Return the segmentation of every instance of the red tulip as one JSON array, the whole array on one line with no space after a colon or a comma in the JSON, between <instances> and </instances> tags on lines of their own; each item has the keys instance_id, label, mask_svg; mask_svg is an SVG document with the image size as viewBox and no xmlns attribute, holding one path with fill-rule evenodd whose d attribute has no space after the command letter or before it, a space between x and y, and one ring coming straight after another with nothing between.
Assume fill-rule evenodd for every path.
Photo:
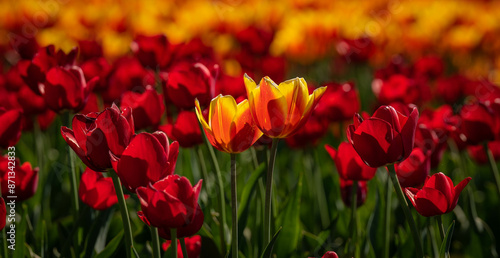
<instances>
[{"instance_id":1,"label":"red tulip","mask_svg":"<svg viewBox=\"0 0 500 258\"><path fill-rule=\"evenodd\" d=\"M88 99L89 94L98 80L98 78L94 78L87 83L84 77L83 72L79 67L74 66L67 69L59 67L50 68L46 74L46 79L44 82L39 84L39 91L44 98L48 108L58 112L65 109L69 109L78 112L84 107Z\"/></svg>"},{"instance_id":2,"label":"red tulip","mask_svg":"<svg viewBox=\"0 0 500 258\"><path fill-rule=\"evenodd\" d=\"M289 137L285 139L286 143L292 148L303 148L312 146L316 146L323 137L324 137L328 130L328 121L325 120L318 117L315 109L312 114L302 128L299 129L296 133Z\"/></svg>"},{"instance_id":3,"label":"red tulip","mask_svg":"<svg viewBox=\"0 0 500 258\"><path fill-rule=\"evenodd\" d=\"M179 145L184 148L189 148L203 143L201 132L195 112L189 111L180 111L174 123L170 123L165 125L160 126L159 129L163 131L167 134L169 138L179 142Z\"/></svg>"},{"instance_id":4,"label":"red tulip","mask_svg":"<svg viewBox=\"0 0 500 258\"><path fill-rule=\"evenodd\" d=\"M170 60L171 56L169 43L165 35L160 35L148 36L138 35L132 43L131 46L132 51L143 66L149 67L155 69L166 66Z\"/></svg>"},{"instance_id":5,"label":"red tulip","mask_svg":"<svg viewBox=\"0 0 500 258\"><path fill-rule=\"evenodd\" d=\"M327 144L325 148L331 157L334 161L337 168L337 171L342 179L347 180L366 181L372 179L375 174L377 169L367 166L359 156L351 144L346 142L342 142L339 146L337 151L331 146Z\"/></svg>"},{"instance_id":6,"label":"red tulip","mask_svg":"<svg viewBox=\"0 0 500 258\"><path fill-rule=\"evenodd\" d=\"M491 141L495 139L495 136L498 130L498 126L497 119L495 115L491 109L481 103L476 103L463 106L460 112L461 123L458 128L465 138L466 143L472 145L476 145L487 141Z\"/></svg>"},{"instance_id":7,"label":"red tulip","mask_svg":"<svg viewBox=\"0 0 500 258\"><path fill-rule=\"evenodd\" d=\"M183 108L187 109L195 107L195 99L198 99L201 105L205 106L210 102L211 96L211 92L212 76L207 67L200 63L182 62L176 64L168 74L168 78L164 90L165 99L179 108Z\"/></svg>"},{"instance_id":8,"label":"red tulip","mask_svg":"<svg viewBox=\"0 0 500 258\"><path fill-rule=\"evenodd\" d=\"M430 172L430 156L429 158L430 151L424 152L421 148L415 147L408 158L404 160L400 163L395 166L395 170L399 181L402 188L409 187L416 187L422 185L425 181Z\"/></svg>"},{"instance_id":9,"label":"red tulip","mask_svg":"<svg viewBox=\"0 0 500 258\"><path fill-rule=\"evenodd\" d=\"M6 224L6 222L7 216L6 218L7 212L5 202L3 198L1 196L0 198L0 231L1 229L2 231Z\"/></svg>"},{"instance_id":10,"label":"red tulip","mask_svg":"<svg viewBox=\"0 0 500 258\"><path fill-rule=\"evenodd\" d=\"M111 167L109 152L119 157L131 140L134 134L134 125L131 110L125 107L122 112L115 104L110 108L105 109L102 113L90 113L86 115L79 114L74 116L72 122L72 129L65 127L61 127L61 133L64 139L86 165L93 170L98 171L103 171Z\"/></svg>"},{"instance_id":11,"label":"red tulip","mask_svg":"<svg viewBox=\"0 0 500 258\"><path fill-rule=\"evenodd\" d=\"M465 86L468 82L466 78L460 75L456 75L449 77L445 78L441 78L436 81L436 92L439 97L445 102L451 104L457 102L462 96L463 98L463 93Z\"/></svg>"},{"instance_id":12,"label":"red tulip","mask_svg":"<svg viewBox=\"0 0 500 258\"><path fill-rule=\"evenodd\" d=\"M467 147L467 152L468 150L469 155L476 163L480 164L484 164L488 163L488 158L483 145L472 145ZM491 141L487 143L489 151L490 149L496 161L500 160L500 140L495 140L497 141Z\"/></svg>"},{"instance_id":13,"label":"red tulip","mask_svg":"<svg viewBox=\"0 0 500 258\"><path fill-rule=\"evenodd\" d=\"M338 255L333 251L329 251L325 253L322 257L323 258L338 258Z\"/></svg>"},{"instance_id":14,"label":"red tulip","mask_svg":"<svg viewBox=\"0 0 500 258\"><path fill-rule=\"evenodd\" d=\"M417 77L422 77L426 79L434 79L439 77L443 74L444 70L444 64L442 59L438 56L425 56L427 57L422 57L415 62L414 67L414 76Z\"/></svg>"},{"instance_id":15,"label":"red tulip","mask_svg":"<svg viewBox=\"0 0 500 258\"><path fill-rule=\"evenodd\" d=\"M179 146L177 142L170 144L167 136L164 132L158 131L152 134L148 133L140 133L133 138L123 152L119 157L110 152L111 156L111 162L114 169L120 178L123 185L131 191L135 191L139 187L145 187L172 174L175 168Z\"/></svg>"},{"instance_id":16,"label":"red tulip","mask_svg":"<svg viewBox=\"0 0 500 258\"><path fill-rule=\"evenodd\" d=\"M341 177L340 182L340 187L341 197L345 205L350 207L352 203L352 192L353 182L355 181L347 180L343 180ZM367 193L367 186L366 181L356 181L357 183L357 203L356 201L357 207L358 207L362 205L366 201Z\"/></svg>"},{"instance_id":17,"label":"red tulip","mask_svg":"<svg viewBox=\"0 0 500 258\"><path fill-rule=\"evenodd\" d=\"M0 184L2 192L2 196L16 196L16 201L22 201L31 198L35 193L37 189L38 183L38 168L33 169L30 163L26 162L21 165L19 159L15 159L14 164L13 170L15 174L15 180L13 180L15 184L14 193L9 193L9 172L11 172L12 163L9 160L8 156L0 157Z\"/></svg>"},{"instance_id":18,"label":"red tulip","mask_svg":"<svg viewBox=\"0 0 500 258\"><path fill-rule=\"evenodd\" d=\"M345 83L326 83L327 88L322 98L318 103L317 107L315 108L314 113L316 113L321 117L325 117L331 122L344 121L352 118L355 113L359 111L360 105L357 91L354 86L354 83L350 82Z\"/></svg>"},{"instance_id":19,"label":"red tulip","mask_svg":"<svg viewBox=\"0 0 500 258\"><path fill-rule=\"evenodd\" d=\"M237 103L238 103L248 98L247 97L246 89L244 84L243 75L238 76L234 77L226 74L221 74L216 82L216 95L222 94L223 95L230 95L234 97Z\"/></svg>"},{"instance_id":20,"label":"red tulip","mask_svg":"<svg viewBox=\"0 0 500 258\"><path fill-rule=\"evenodd\" d=\"M187 224L181 227L177 228L177 238L183 238L192 236L200 230L203 225L204 219L204 215L202 211L200 206L198 204L192 223ZM158 227L159 236L167 240L171 240L171 229L167 227ZM138 211L137 213L140 219L149 226L151 226L150 222L149 222L142 211Z\"/></svg>"},{"instance_id":21,"label":"red tulip","mask_svg":"<svg viewBox=\"0 0 500 258\"><path fill-rule=\"evenodd\" d=\"M161 117L165 109L161 96L151 87L147 87L145 92L139 93L129 91L125 92L122 96L121 105L131 107L134 119L134 124L137 129L141 129L153 126L156 126L160 123Z\"/></svg>"},{"instance_id":22,"label":"red tulip","mask_svg":"<svg viewBox=\"0 0 500 258\"><path fill-rule=\"evenodd\" d=\"M43 97L37 94L31 90L28 86L24 84L19 90L16 95L17 96L17 100L18 102L22 108L25 115L29 115L38 114L45 112L47 110L47 106Z\"/></svg>"},{"instance_id":23,"label":"red tulip","mask_svg":"<svg viewBox=\"0 0 500 258\"><path fill-rule=\"evenodd\" d=\"M102 47L98 42L91 40L82 40L78 42L80 52L79 55L79 60L83 61L87 61L93 59L103 57L103 51Z\"/></svg>"},{"instance_id":24,"label":"red tulip","mask_svg":"<svg viewBox=\"0 0 500 258\"><path fill-rule=\"evenodd\" d=\"M199 258L201 253L201 251L202 239L200 235L194 235L196 236L188 237L184 238L185 243L188 257L193 258ZM169 248L171 244L171 240L168 240L162 244L162 249L165 251ZM178 247L177 249L178 253L177 257L179 258L183 258L182 250L180 244L180 240L178 240Z\"/></svg>"},{"instance_id":25,"label":"red tulip","mask_svg":"<svg viewBox=\"0 0 500 258\"><path fill-rule=\"evenodd\" d=\"M440 131L437 129L430 129L424 124L418 124L417 129L415 133L415 148L419 148L425 153L430 152L430 160L431 168L437 167L441 160L443 154L447 147L447 142L448 136L446 132ZM440 133L438 136L438 131Z\"/></svg>"},{"instance_id":26,"label":"red tulip","mask_svg":"<svg viewBox=\"0 0 500 258\"><path fill-rule=\"evenodd\" d=\"M202 179L193 187L187 178L176 175L170 175L146 187L139 187L136 192L139 198L141 204L141 208L145 216L152 226L163 228L180 228L193 223L198 205L198 197L201 189Z\"/></svg>"},{"instance_id":27,"label":"red tulip","mask_svg":"<svg viewBox=\"0 0 500 258\"><path fill-rule=\"evenodd\" d=\"M0 106L0 147L5 148L13 146L17 143L20 138L21 134L22 120L22 115L23 113L21 109L7 110Z\"/></svg>"},{"instance_id":28,"label":"red tulip","mask_svg":"<svg viewBox=\"0 0 500 258\"><path fill-rule=\"evenodd\" d=\"M353 62L362 62L366 61L374 55L376 48L373 42L370 38L366 37L362 37L355 39L343 39L336 44L336 49L340 56L344 57L347 62L355 61Z\"/></svg>"},{"instance_id":29,"label":"red tulip","mask_svg":"<svg viewBox=\"0 0 500 258\"><path fill-rule=\"evenodd\" d=\"M89 168L86 168L81 177L79 189L79 196L82 202L97 210L104 210L109 208L118 202L118 199L116 194L114 185L111 177L104 177L101 173L94 171ZM125 195L125 199L129 197L129 195Z\"/></svg>"},{"instance_id":30,"label":"red tulip","mask_svg":"<svg viewBox=\"0 0 500 258\"><path fill-rule=\"evenodd\" d=\"M94 58L86 61L81 64L80 65L86 80L90 80L96 77L100 78L92 90L96 91L104 91L108 87L107 82L107 77L111 70L111 66L105 58L100 57L98 58Z\"/></svg>"},{"instance_id":31,"label":"red tulip","mask_svg":"<svg viewBox=\"0 0 500 258\"><path fill-rule=\"evenodd\" d=\"M455 187L453 184L452 180L441 172L440 172L427 178L422 189L410 188L405 189L406 194L419 214L428 217L445 214L452 211L457 204L459 196L461 192L471 179L470 177L464 179Z\"/></svg>"},{"instance_id":32,"label":"red tulip","mask_svg":"<svg viewBox=\"0 0 500 258\"><path fill-rule=\"evenodd\" d=\"M416 80L400 74L396 74L391 76L388 80L382 81L377 97L380 103L385 104L389 104L393 102L402 102L407 104L414 103L421 103L425 99L424 97L425 95L423 91L425 86L422 85Z\"/></svg>"},{"instance_id":33,"label":"red tulip","mask_svg":"<svg viewBox=\"0 0 500 258\"><path fill-rule=\"evenodd\" d=\"M418 117L418 110L414 107L408 117L403 115L390 106L380 106L373 115L373 116L363 121L360 115L356 114L354 118L354 124L349 125L347 132L348 138L356 151L364 162L371 167L378 167L401 161L409 156L413 148L414 138Z\"/></svg>"}]
</instances>

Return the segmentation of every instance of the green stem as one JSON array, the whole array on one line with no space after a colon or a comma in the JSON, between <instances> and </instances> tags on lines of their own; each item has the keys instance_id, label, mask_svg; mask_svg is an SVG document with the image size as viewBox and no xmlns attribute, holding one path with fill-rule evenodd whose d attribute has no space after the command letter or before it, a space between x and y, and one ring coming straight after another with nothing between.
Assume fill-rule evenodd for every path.
<instances>
[{"instance_id":1,"label":"green stem","mask_svg":"<svg viewBox=\"0 0 500 258\"><path fill-rule=\"evenodd\" d=\"M72 206L75 218L78 216L79 212L79 204L78 191L77 176L77 172L75 168L74 156L74 152L69 145L67 146L68 150L68 160L70 167L70 178L71 188L72 202ZM67 112L66 114L66 118L65 125L69 127L71 127L72 120L72 116L71 112Z\"/></svg>"},{"instance_id":2,"label":"green stem","mask_svg":"<svg viewBox=\"0 0 500 258\"><path fill-rule=\"evenodd\" d=\"M351 225L353 234L352 236L353 250L356 250L358 243L357 244L358 234L358 228L356 215L357 209L357 196L358 182L355 180L352 181L351 194L351 213L352 211L351 218Z\"/></svg>"},{"instance_id":3,"label":"green stem","mask_svg":"<svg viewBox=\"0 0 500 258\"><path fill-rule=\"evenodd\" d=\"M443 224L441 215L437 215L436 218L438 225L440 235L442 240L444 240L445 234L445 230Z\"/></svg>"},{"instance_id":4,"label":"green stem","mask_svg":"<svg viewBox=\"0 0 500 258\"><path fill-rule=\"evenodd\" d=\"M154 227L150 227L152 239L153 257L158 258L160 258L160 245L159 241L158 228Z\"/></svg>"},{"instance_id":5,"label":"green stem","mask_svg":"<svg viewBox=\"0 0 500 258\"><path fill-rule=\"evenodd\" d=\"M430 222L427 229L430 237L432 239L430 240L432 249L434 256L435 257L439 257L439 252L437 240L435 236L435 232L431 224Z\"/></svg>"},{"instance_id":6,"label":"green stem","mask_svg":"<svg viewBox=\"0 0 500 258\"><path fill-rule=\"evenodd\" d=\"M125 200L122 187L120 180L117 174L113 171L108 172L112 177L120 209L125 234L126 254L128 258L131 258L131 250L133 247L133 240L131 227L128 210Z\"/></svg>"},{"instance_id":7,"label":"green stem","mask_svg":"<svg viewBox=\"0 0 500 258\"><path fill-rule=\"evenodd\" d=\"M177 244L177 229L175 228L171 228L171 245L173 253L173 257L177 258L178 257Z\"/></svg>"},{"instance_id":8,"label":"green stem","mask_svg":"<svg viewBox=\"0 0 500 258\"><path fill-rule=\"evenodd\" d=\"M497 186L497 189L500 195L500 177L498 168L492 152L489 148L487 144L488 143L484 143L484 149L487 154L491 169L494 176L495 181Z\"/></svg>"},{"instance_id":9,"label":"green stem","mask_svg":"<svg viewBox=\"0 0 500 258\"><path fill-rule=\"evenodd\" d=\"M389 255L390 243L390 226L392 210L392 192L390 188L391 188L391 181L388 176L386 179L387 186L386 187L386 195L385 216L385 223L384 242L383 257L388 258L390 254Z\"/></svg>"},{"instance_id":10,"label":"green stem","mask_svg":"<svg viewBox=\"0 0 500 258\"><path fill-rule=\"evenodd\" d=\"M271 152L269 159L267 175L266 184L265 206L264 229L264 246L267 246L270 240L271 234L271 208L272 188L272 184L274 167L279 139L280 138L274 138L272 142Z\"/></svg>"},{"instance_id":11,"label":"green stem","mask_svg":"<svg viewBox=\"0 0 500 258\"><path fill-rule=\"evenodd\" d=\"M403 210L406 220L410 227L410 230L412 234L415 246L417 257L423 257L423 250L421 242L420 235L415 223L402 190L394 168L393 166L387 166L391 180L401 207Z\"/></svg>"},{"instance_id":12,"label":"green stem","mask_svg":"<svg viewBox=\"0 0 500 258\"><path fill-rule=\"evenodd\" d=\"M237 203L237 188L236 165L236 155L232 153L230 154L231 160L231 198L232 218L232 239L231 243L232 247L232 256L233 258L237 258L238 256L238 221L237 214L238 210Z\"/></svg>"},{"instance_id":13,"label":"green stem","mask_svg":"<svg viewBox=\"0 0 500 258\"><path fill-rule=\"evenodd\" d=\"M212 164L216 172L218 186L219 194L218 208L221 215L221 220L219 224L220 240L220 245L221 253L224 254L226 253L226 243L225 239L226 227L225 198L223 181L219 165L213 148L205 134L204 140L208 150L211 158ZM199 124L201 132L205 133L203 127Z\"/></svg>"},{"instance_id":14,"label":"green stem","mask_svg":"<svg viewBox=\"0 0 500 258\"><path fill-rule=\"evenodd\" d=\"M180 241L181 247L183 256L184 258L188 258L188 255L186 246L185 242L185 238L181 238L179 239Z\"/></svg>"}]
</instances>

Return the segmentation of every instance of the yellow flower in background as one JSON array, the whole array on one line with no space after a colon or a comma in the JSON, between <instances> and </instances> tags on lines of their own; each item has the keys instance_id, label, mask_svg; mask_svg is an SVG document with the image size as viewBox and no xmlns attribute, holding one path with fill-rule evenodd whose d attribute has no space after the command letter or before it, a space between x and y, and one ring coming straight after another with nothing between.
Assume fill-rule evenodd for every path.
<instances>
[{"instance_id":1,"label":"yellow flower in background","mask_svg":"<svg viewBox=\"0 0 500 258\"><path fill-rule=\"evenodd\" d=\"M326 90L326 87L321 87L317 89L310 95L308 89L307 84L303 78L297 78L285 81L278 85L267 76L262 79L258 85L248 76L245 74L244 80L246 88L252 116L257 125L264 134L272 138L285 138L294 134L308 119L317 103Z\"/></svg>"},{"instance_id":2,"label":"yellow flower in background","mask_svg":"<svg viewBox=\"0 0 500 258\"><path fill-rule=\"evenodd\" d=\"M197 99L195 102L197 116L202 126L209 141L214 147L220 151L228 153L239 153L245 151L250 147L262 136L262 132L258 129L251 117L248 100L245 100L237 104L234 98L228 95L226 96L219 95L211 101L209 111L208 123L205 119Z\"/></svg>"}]
</instances>

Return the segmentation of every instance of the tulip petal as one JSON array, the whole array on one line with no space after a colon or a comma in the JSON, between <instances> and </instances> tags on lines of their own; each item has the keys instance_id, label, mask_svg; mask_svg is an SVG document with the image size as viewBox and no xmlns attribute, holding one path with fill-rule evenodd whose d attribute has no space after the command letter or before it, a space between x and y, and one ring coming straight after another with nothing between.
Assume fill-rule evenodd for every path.
<instances>
[{"instance_id":1,"label":"tulip petal","mask_svg":"<svg viewBox=\"0 0 500 258\"><path fill-rule=\"evenodd\" d=\"M354 148L366 164L371 167L378 167L387 164L387 152L390 146L389 141L392 141L393 137L392 133L392 129L389 123L383 120L376 118L371 118L366 120L350 135Z\"/></svg>"},{"instance_id":2,"label":"tulip petal","mask_svg":"<svg viewBox=\"0 0 500 258\"><path fill-rule=\"evenodd\" d=\"M287 102L287 114L286 123L287 127L295 128L295 125L299 123L299 122L306 110L306 107L310 106L309 101L310 99L307 84L303 78L296 78L285 81L279 84L279 89L285 98Z\"/></svg>"},{"instance_id":3,"label":"tulip petal","mask_svg":"<svg viewBox=\"0 0 500 258\"><path fill-rule=\"evenodd\" d=\"M454 188L454 197L449 208L448 212L452 211L456 206L459 198L459 196L462 191L467 185L471 179L471 177L468 177L463 180L455 187Z\"/></svg>"},{"instance_id":4,"label":"tulip petal","mask_svg":"<svg viewBox=\"0 0 500 258\"><path fill-rule=\"evenodd\" d=\"M452 180L447 176L441 172L440 172L433 175L425 181L424 187L432 188L437 190L441 192L445 196L447 200L453 200L454 196L454 186Z\"/></svg>"},{"instance_id":5,"label":"tulip petal","mask_svg":"<svg viewBox=\"0 0 500 258\"><path fill-rule=\"evenodd\" d=\"M375 112L372 117L375 117L383 120L391 124L392 128L397 132L400 133L401 131L401 126L399 120L398 112L391 106L380 106Z\"/></svg>"},{"instance_id":6,"label":"tulip petal","mask_svg":"<svg viewBox=\"0 0 500 258\"><path fill-rule=\"evenodd\" d=\"M225 96L219 95L211 101L210 105L209 116L209 124L211 127L215 140L225 146L226 146L231 142L230 127L236 114L237 106L236 102L233 97L229 96Z\"/></svg>"},{"instance_id":7,"label":"tulip petal","mask_svg":"<svg viewBox=\"0 0 500 258\"><path fill-rule=\"evenodd\" d=\"M415 195L415 202L416 206L415 207L418 212L423 216L429 217L443 214L447 212L448 206L448 201L444 194L438 190L432 188L424 187Z\"/></svg>"}]
</instances>

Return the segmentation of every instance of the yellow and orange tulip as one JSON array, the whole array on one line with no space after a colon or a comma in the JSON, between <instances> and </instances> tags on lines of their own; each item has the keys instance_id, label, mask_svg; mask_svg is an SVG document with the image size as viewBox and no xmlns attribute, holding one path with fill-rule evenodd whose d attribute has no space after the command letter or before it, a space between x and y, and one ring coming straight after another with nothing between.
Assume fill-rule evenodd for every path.
<instances>
[{"instance_id":1,"label":"yellow and orange tulip","mask_svg":"<svg viewBox=\"0 0 500 258\"><path fill-rule=\"evenodd\" d=\"M251 115L248 101L245 100L237 104L234 98L228 95L224 96L220 95L211 100L209 111L208 124L203 115L198 100L195 101L197 116L202 126L209 141L214 147L220 151L228 153L239 153L244 151L253 145L262 135L262 133L254 122Z\"/></svg>"},{"instance_id":2,"label":"yellow and orange tulip","mask_svg":"<svg viewBox=\"0 0 500 258\"><path fill-rule=\"evenodd\" d=\"M278 85L267 76L263 78L258 85L248 76L245 74L244 80L247 92L252 117L259 128L264 134L272 138L285 138L294 134L308 119L317 103L325 91L326 87L317 88L310 96L309 94L307 84L303 78L297 78L288 80L283 82Z\"/></svg>"}]
</instances>

